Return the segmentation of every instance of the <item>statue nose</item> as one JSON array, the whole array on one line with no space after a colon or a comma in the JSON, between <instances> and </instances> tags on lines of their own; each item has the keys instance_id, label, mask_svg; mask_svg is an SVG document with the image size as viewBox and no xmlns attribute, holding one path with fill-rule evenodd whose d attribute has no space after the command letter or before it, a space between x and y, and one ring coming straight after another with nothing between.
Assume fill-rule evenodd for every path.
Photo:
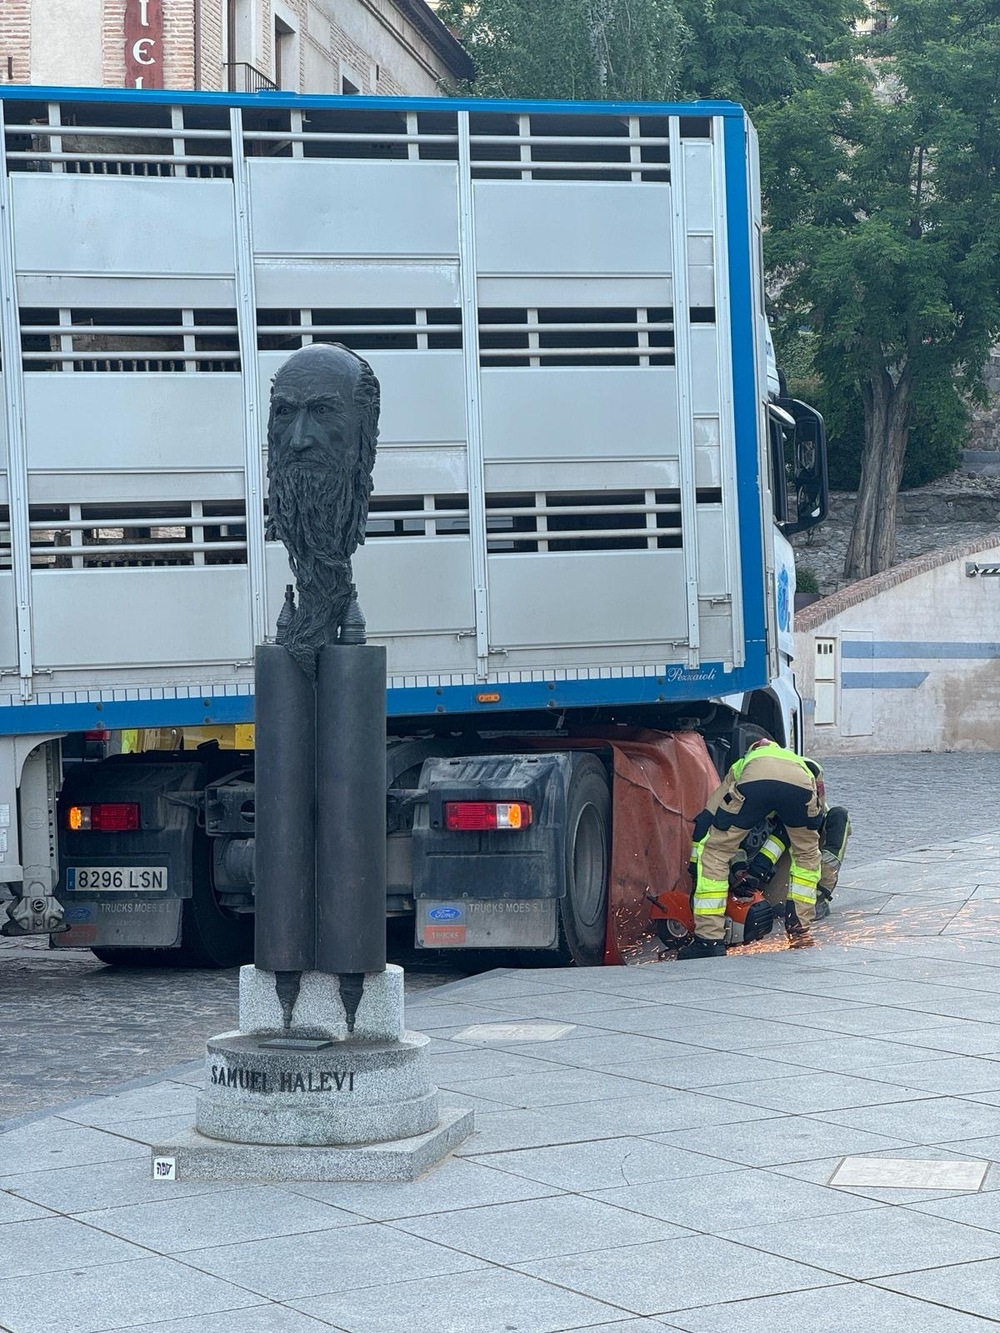
<instances>
[{"instance_id":1,"label":"statue nose","mask_svg":"<svg viewBox=\"0 0 1000 1333\"><path fill-rule=\"evenodd\" d=\"M301 451L309 448L315 442L313 434L309 426L308 418L305 413L299 413L296 417L289 438L289 442L293 450Z\"/></svg>"}]
</instances>

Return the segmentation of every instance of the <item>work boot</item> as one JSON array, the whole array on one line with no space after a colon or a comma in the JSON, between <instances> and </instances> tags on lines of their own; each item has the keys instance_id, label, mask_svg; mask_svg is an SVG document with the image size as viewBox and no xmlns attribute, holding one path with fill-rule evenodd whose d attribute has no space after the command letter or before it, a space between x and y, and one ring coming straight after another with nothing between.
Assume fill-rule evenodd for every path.
<instances>
[{"instance_id":1,"label":"work boot","mask_svg":"<svg viewBox=\"0 0 1000 1333\"><path fill-rule=\"evenodd\" d=\"M785 919L784 923L790 949L812 948L815 943L809 927L799 921L794 903L789 899L786 903Z\"/></svg>"},{"instance_id":2,"label":"work boot","mask_svg":"<svg viewBox=\"0 0 1000 1333\"><path fill-rule=\"evenodd\" d=\"M725 942L721 940L708 940L701 937L695 936L691 943L678 951L677 958L681 960L693 960L725 956L727 951Z\"/></svg>"},{"instance_id":3,"label":"work boot","mask_svg":"<svg viewBox=\"0 0 1000 1333\"><path fill-rule=\"evenodd\" d=\"M830 915L832 894L821 887L817 892L817 897L815 919L817 921L824 919Z\"/></svg>"}]
</instances>

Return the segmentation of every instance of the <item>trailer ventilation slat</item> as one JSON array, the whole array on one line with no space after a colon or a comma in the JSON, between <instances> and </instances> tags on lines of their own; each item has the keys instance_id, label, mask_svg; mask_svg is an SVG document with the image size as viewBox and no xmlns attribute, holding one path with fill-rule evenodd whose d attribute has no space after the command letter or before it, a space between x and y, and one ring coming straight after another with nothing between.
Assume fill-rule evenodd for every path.
<instances>
[{"instance_id":1,"label":"trailer ventilation slat","mask_svg":"<svg viewBox=\"0 0 1000 1333\"><path fill-rule=\"evenodd\" d=\"M680 491L653 489L634 491L486 493L487 545L490 555L556 552L677 549L683 546ZM467 536L469 532L468 496L448 495L372 497L366 537L368 541L418 537ZM696 498L698 505L720 505L721 493L717 488L698 489Z\"/></svg>"},{"instance_id":2,"label":"trailer ventilation slat","mask_svg":"<svg viewBox=\"0 0 1000 1333\"><path fill-rule=\"evenodd\" d=\"M258 350L290 352L313 342L340 343L359 353L376 350L462 350L461 311L456 308L374 308L362 309L290 309L264 308L257 311Z\"/></svg>"},{"instance_id":3,"label":"trailer ventilation slat","mask_svg":"<svg viewBox=\"0 0 1000 1333\"><path fill-rule=\"evenodd\" d=\"M227 107L220 106L38 100L8 103L7 150L10 170L72 174L199 179L232 178L232 146ZM482 110L470 112L472 174L475 179L521 181L597 181L664 184L670 181L669 118L664 115L509 113ZM250 106L242 107L243 149L246 156L412 162L458 162L458 113L443 106L441 110L337 106ZM683 118L682 138L712 138L710 118Z\"/></svg>"},{"instance_id":4,"label":"trailer ventilation slat","mask_svg":"<svg viewBox=\"0 0 1000 1333\"><path fill-rule=\"evenodd\" d=\"M483 367L620 366L670 367L674 365L674 312L670 307L640 308L551 308L547 309L483 307L479 310L480 362Z\"/></svg>"},{"instance_id":5,"label":"trailer ventilation slat","mask_svg":"<svg viewBox=\"0 0 1000 1333\"><path fill-rule=\"evenodd\" d=\"M668 183L670 179L669 128L667 116L520 114L485 112L470 112L471 171L474 179L517 181L602 181L632 183Z\"/></svg>"},{"instance_id":6,"label":"trailer ventilation slat","mask_svg":"<svg viewBox=\"0 0 1000 1333\"><path fill-rule=\"evenodd\" d=\"M241 363L235 311L224 309L79 309L24 308L20 313L23 370L27 371L110 373L135 372L170 373L210 373L239 372Z\"/></svg>"},{"instance_id":7,"label":"trailer ventilation slat","mask_svg":"<svg viewBox=\"0 0 1000 1333\"><path fill-rule=\"evenodd\" d=\"M231 178L232 158L228 108L221 106L174 106L155 104L17 100L6 103L6 144L10 171L64 174L203 179Z\"/></svg>"},{"instance_id":8,"label":"trailer ventilation slat","mask_svg":"<svg viewBox=\"0 0 1000 1333\"><path fill-rule=\"evenodd\" d=\"M246 511L242 500L216 501L154 502L143 504L50 504L29 506L32 569L45 570L162 566L246 565ZM3 506L0 510L0 569L11 568L9 509Z\"/></svg>"},{"instance_id":9,"label":"trailer ventilation slat","mask_svg":"<svg viewBox=\"0 0 1000 1333\"><path fill-rule=\"evenodd\" d=\"M253 157L266 156L344 159L366 159L380 161L458 161L458 124L456 111L407 111L383 108L315 107L300 110L277 107L248 107L243 110L243 135L246 154Z\"/></svg>"}]
</instances>

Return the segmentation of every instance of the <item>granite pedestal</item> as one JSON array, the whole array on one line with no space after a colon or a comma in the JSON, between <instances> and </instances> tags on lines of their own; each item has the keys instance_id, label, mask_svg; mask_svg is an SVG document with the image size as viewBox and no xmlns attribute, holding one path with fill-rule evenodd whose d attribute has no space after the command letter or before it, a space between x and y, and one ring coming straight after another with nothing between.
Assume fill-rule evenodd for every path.
<instances>
[{"instance_id":1,"label":"granite pedestal","mask_svg":"<svg viewBox=\"0 0 1000 1333\"><path fill-rule=\"evenodd\" d=\"M250 966L240 969L240 1029L214 1037L207 1042L205 1086L198 1097L194 1131L172 1143L154 1147L154 1161L172 1161L171 1178L410 1180L440 1159L472 1131L473 1113L452 1108L442 1112L423 1057L430 1038L403 1029L403 969L390 964L384 972L367 975L351 1033L335 976L319 972L303 973L289 1029L285 1030L272 974Z\"/></svg>"}]
</instances>

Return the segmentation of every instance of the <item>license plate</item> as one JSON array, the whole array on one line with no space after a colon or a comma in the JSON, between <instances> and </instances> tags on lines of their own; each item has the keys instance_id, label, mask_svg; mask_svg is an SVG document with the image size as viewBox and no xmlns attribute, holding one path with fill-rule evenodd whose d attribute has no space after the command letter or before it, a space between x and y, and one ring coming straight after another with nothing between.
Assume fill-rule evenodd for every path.
<instances>
[{"instance_id":1,"label":"license plate","mask_svg":"<svg viewBox=\"0 0 1000 1333\"><path fill-rule=\"evenodd\" d=\"M168 889L168 867L143 867L135 866L119 867L103 866L99 867L69 867L66 873L66 889L71 892L96 892L119 891L162 892Z\"/></svg>"}]
</instances>

